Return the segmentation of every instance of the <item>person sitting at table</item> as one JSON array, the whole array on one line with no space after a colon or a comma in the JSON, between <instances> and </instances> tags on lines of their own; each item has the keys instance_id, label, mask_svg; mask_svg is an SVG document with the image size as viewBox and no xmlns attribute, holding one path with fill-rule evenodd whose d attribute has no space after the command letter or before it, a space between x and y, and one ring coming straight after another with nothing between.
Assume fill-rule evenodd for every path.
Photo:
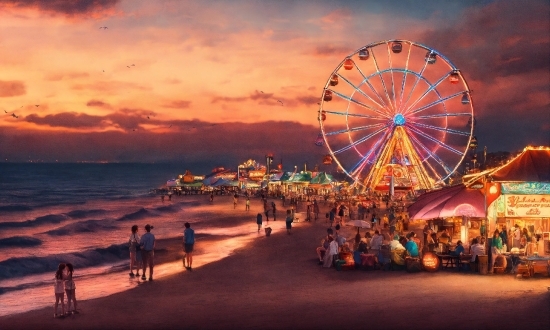
<instances>
[{"instance_id":1,"label":"person sitting at table","mask_svg":"<svg viewBox=\"0 0 550 330\"><path fill-rule=\"evenodd\" d=\"M491 274L494 270L494 266L497 256L501 254L502 246L502 239L498 230L499 229L495 229L491 242L491 255L492 253L491 259L490 272Z\"/></svg>"},{"instance_id":2,"label":"person sitting at table","mask_svg":"<svg viewBox=\"0 0 550 330\"><path fill-rule=\"evenodd\" d=\"M485 255L486 253L485 246L480 243L477 238L475 238L472 240L472 244L470 247L470 253L472 256L472 257L471 261L477 263L477 256L480 255Z\"/></svg>"},{"instance_id":3,"label":"person sitting at table","mask_svg":"<svg viewBox=\"0 0 550 330\"><path fill-rule=\"evenodd\" d=\"M383 236L381 235L380 234L378 230L375 230L375 233L371 240L370 245L370 249L375 251L376 254L380 249L381 246L383 242Z\"/></svg>"},{"instance_id":4,"label":"person sitting at table","mask_svg":"<svg viewBox=\"0 0 550 330\"><path fill-rule=\"evenodd\" d=\"M464 252L464 248L462 243L459 239L459 241L457 241L457 245L455 249L456 250L451 251L450 254L450 255L455 256L459 256L463 254Z\"/></svg>"},{"instance_id":5,"label":"person sitting at table","mask_svg":"<svg viewBox=\"0 0 550 330\"><path fill-rule=\"evenodd\" d=\"M399 235L395 235L393 239L390 243L390 250L392 251L398 249L406 250L405 249L405 248L401 243L399 240Z\"/></svg>"},{"instance_id":6,"label":"person sitting at table","mask_svg":"<svg viewBox=\"0 0 550 330\"><path fill-rule=\"evenodd\" d=\"M419 253L418 246L414 239L415 235L415 233L414 232L410 232L407 236L409 240L408 241L405 246L405 248L410 256L414 258L418 258L419 257Z\"/></svg>"}]
</instances>

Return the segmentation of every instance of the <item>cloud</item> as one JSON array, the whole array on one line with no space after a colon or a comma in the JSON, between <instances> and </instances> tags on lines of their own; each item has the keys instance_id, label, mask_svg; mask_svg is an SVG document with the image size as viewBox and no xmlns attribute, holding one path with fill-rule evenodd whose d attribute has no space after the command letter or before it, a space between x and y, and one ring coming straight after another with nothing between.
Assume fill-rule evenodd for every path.
<instances>
[{"instance_id":1,"label":"cloud","mask_svg":"<svg viewBox=\"0 0 550 330\"><path fill-rule=\"evenodd\" d=\"M81 72L73 72L71 73L54 73L48 74L45 78L46 80L51 81L60 81L66 79L70 79L87 78L90 76L89 73Z\"/></svg>"},{"instance_id":2,"label":"cloud","mask_svg":"<svg viewBox=\"0 0 550 330\"><path fill-rule=\"evenodd\" d=\"M74 162L84 160L107 160L115 162L160 162L165 161L180 162L197 174L205 174L217 165L232 168L250 158L262 161L266 153L274 153L275 163L283 162L283 168L289 171L294 169L294 165L301 167L307 162L308 169L318 165L322 166L322 158L326 150L314 145L318 132L318 127L289 121L272 121L249 124L238 122L218 124L202 121L181 121L175 123L170 130L159 133L141 130L91 132L57 131L27 131L9 128L0 131L0 148L3 152L2 156L12 161L27 161L29 157L46 161ZM265 141L271 141L266 146ZM25 149L20 146L30 146Z\"/></svg>"},{"instance_id":3,"label":"cloud","mask_svg":"<svg viewBox=\"0 0 550 330\"><path fill-rule=\"evenodd\" d=\"M191 101L180 100L176 100L164 105L164 107L169 108L181 109L185 109L190 107Z\"/></svg>"},{"instance_id":4,"label":"cloud","mask_svg":"<svg viewBox=\"0 0 550 330\"><path fill-rule=\"evenodd\" d=\"M110 109L111 107L111 105L102 101L98 100L91 100L86 103L86 106L91 107L98 107Z\"/></svg>"},{"instance_id":5,"label":"cloud","mask_svg":"<svg viewBox=\"0 0 550 330\"><path fill-rule=\"evenodd\" d=\"M49 13L56 13L68 16L90 15L94 17L100 17L109 13L111 13L114 8L121 0L0 0L0 7L8 8L12 7L18 9L24 8L35 9Z\"/></svg>"},{"instance_id":6,"label":"cloud","mask_svg":"<svg viewBox=\"0 0 550 330\"><path fill-rule=\"evenodd\" d=\"M0 81L0 97L9 97L18 96L26 94L26 88L24 83L20 81Z\"/></svg>"},{"instance_id":7,"label":"cloud","mask_svg":"<svg viewBox=\"0 0 550 330\"><path fill-rule=\"evenodd\" d=\"M79 128L92 128L101 127L105 126L104 118L99 116L95 116L81 113L69 112L54 114L41 117L36 114L31 114L26 116L25 119L28 122L34 123L38 125L44 125L52 127Z\"/></svg>"}]
</instances>

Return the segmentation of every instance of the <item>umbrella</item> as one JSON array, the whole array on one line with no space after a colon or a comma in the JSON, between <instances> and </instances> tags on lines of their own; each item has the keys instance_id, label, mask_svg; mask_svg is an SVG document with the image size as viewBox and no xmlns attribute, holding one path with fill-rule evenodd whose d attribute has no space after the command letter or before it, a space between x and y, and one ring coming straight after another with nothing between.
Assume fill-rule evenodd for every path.
<instances>
[{"instance_id":1,"label":"umbrella","mask_svg":"<svg viewBox=\"0 0 550 330\"><path fill-rule=\"evenodd\" d=\"M371 228L371 224L369 222L362 220L353 220L346 223L346 225L353 226L357 227L358 233L360 228Z\"/></svg>"},{"instance_id":2,"label":"umbrella","mask_svg":"<svg viewBox=\"0 0 550 330\"><path fill-rule=\"evenodd\" d=\"M436 193L432 193L424 198L420 198L408 208L410 219L413 220L439 218L444 218L460 216L479 217L485 217L484 195L478 189L470 189L462 185L442 189Z\"/></svg>"}]
</instances>

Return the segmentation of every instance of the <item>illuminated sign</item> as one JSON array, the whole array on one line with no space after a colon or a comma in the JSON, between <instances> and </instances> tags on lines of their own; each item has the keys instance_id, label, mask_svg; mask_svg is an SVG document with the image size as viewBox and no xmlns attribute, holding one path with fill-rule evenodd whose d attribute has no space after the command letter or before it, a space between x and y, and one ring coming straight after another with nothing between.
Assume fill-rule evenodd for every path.
<instances>
[{"instance_id":1,"label":"illuminated sign","mask_svg":"<svg viewBox=\"0 0 550 330\"><path fill-rule=\"evenodd\" d=\"M540 182L522 182L520 183L502 183L502 193L505 194L550 194L550 183Z\"/></svg>"},{"instance_id":2,"label":"illuminated sign","mask_svg":"<svg viewBox=\"0 0 550 330\"><path fill-rule=\"evenodd\" d=\"M505 215L508 217L550 217L550 195L505 195Z\"/></svg>"}]
</instances>

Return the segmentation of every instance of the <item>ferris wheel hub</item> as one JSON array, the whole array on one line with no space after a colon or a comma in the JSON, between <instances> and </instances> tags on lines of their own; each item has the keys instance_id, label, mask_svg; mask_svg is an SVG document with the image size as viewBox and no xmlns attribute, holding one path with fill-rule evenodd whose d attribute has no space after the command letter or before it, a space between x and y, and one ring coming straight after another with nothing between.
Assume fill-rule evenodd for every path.
<instances>
[{"instance_id":1,"label":"ferris wheel hub","mask_svg":"<svg viewBox=\"0 0 550 330\"><path fill-rule=\"evenodd\" d=\"M403 126L406 122L406 120L404 116L403 115L399 113L400 114L396 114L393 119L394 124L398 126Z\"/></svg>"}]
</instances>

